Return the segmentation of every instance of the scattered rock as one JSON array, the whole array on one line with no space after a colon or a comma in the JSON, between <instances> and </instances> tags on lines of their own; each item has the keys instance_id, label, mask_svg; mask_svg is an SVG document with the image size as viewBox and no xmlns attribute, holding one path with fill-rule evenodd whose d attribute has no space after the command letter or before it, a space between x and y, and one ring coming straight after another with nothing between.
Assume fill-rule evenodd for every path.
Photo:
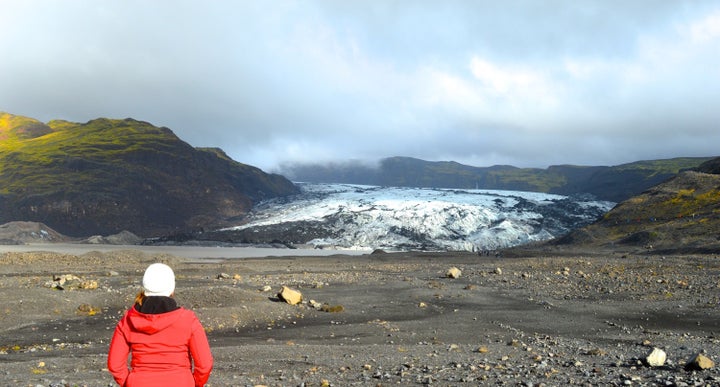
<instances>
[{"instance_id":1,"label":"scattered rock","mask_svg":"<svg viewBox=\"0 0 720 387\"><path fill-rule=\"evenodd\" d=\"M709 369L714 367L714 362L709 358L701 353L698 353L686 364L685 369L688 370L704 370Z\"/></svg>"},{"instance_id":2,"label":"scattered rock","mask_svg":"<svg viewBox=\"0 0 720 387\"><path fill-rule=\"evenodd\" d=\"M462 273L461 270L456 267L453 267L449 269L446 274L446 277L450 278L455 279L460 277Z\"/></svg>"},{"instance_id":3,"label":"scattered rock","mask_svg":"<svg viewBox=\"0 0 720 387\"><path fill-rule=\"evenodd\" d=\"M74 275L70 274L67 274L55 277L55 275L52 280L45 283L45 286L52 289L61 290L68 290L79 289L90 290L97 289L99 285L96 280L84 280Z\"/></svg>"},{"instance_id":4,"label":"scattered rock","mask_svg":"<svg viewBox=\"0 0 720 387\"><path fill-rule=\"evenodd\" d=\"M97 281L95 280L85 280L81 282L80 283L78 287L79 289L92 290L97 289L99 285Z\"/></svg>"},{"instance_id":5,"label":"scattered rock","mask_svg":"<svg viewBox=\"0 0 720 387\"><path fill-rule=\"evenodd\" d=\"M493 273L497 275L502 275L503 273L502 269L498 267L494 269Z\"/></svg>"},{"instance_id":6,"label":"scattered rock","mask_svg":"<svg viewBox=\"0 0 720 387\"><path fill-rule=\"evenodd\" d=\"M121 231L120 233L107 236L95 235L88 238L79 242L86 244L95 244L118 245L136 245L141 243L143 239L131 232L127 231Z\"/></svg>"},{"instance_id":7,"label":"scattered rock","mask_svg":"<svg viewBox=\"0 0 720 387\"><path fill-rule=\"evenodd\" d=\"M660 367L664 365L667 358L666 352L661 349L654 347L646 356L644 360L647 365L651 367Z\"/></svg>"},{"instance_id":8,"label":"scattered rock","mask_svg":"<svg viewBox=\"0 0 720 387\"><path fill-rule=\"evenodd\" d=\"M93 316L97 314L101 313L102 309L99 307L93 306L89 304L81 304L76 310L76 314L82 316Z\"/></svg>"},{"instance_id":9,"label":"scattered rock","mask_svg":"<svg viewBox=\"0 0 720 387\"><path fill-rule=\"evenodd\" d=\"M607 352L605 350L598 348L593 348L586 351L586 355L591 356L603 356L607 355Z\"/></svg>"},{"instance_id":10,"label":"scattered rock","mask_svg":"<svg viewBox=\"0 0 720 387\"><path fill-rule=\"evenodd\" d=\"M229 274L225 273L219 273L216 278L219 279L229 279L232 277Z\"/></svg>"},{"instance_id":11,"label":"scattered rock","mask_svg":"<svg viewBox=\"0 0 720 387\"><path fill-rule=\"evenodd\" d=\"M278 297L282 300L291 305L299 304L302 300L302 294L298 291L290 288L284 285L281 290L278 294Z\"/></svg>"},{"instance_id":12,"label":"scattered rock","mask_svg":"<svg viewBox=\"0 0 720 387\"><path fill-rule=\"evenodd\" d=\"M272 290L271 286L267 285L266 285L259 289L259 290L263 292L268 292Z\"/></svg>"},{"instance_id":13,"label":"scattered rock","mask_svg":"<svg viewBox=\"0 0 720 387\"><path fill-rule=\"evenodd\" d=\"M330 313L339 313L344 311L344 307L341 305L335 305L323 304L320 309L322 311Z\"/></svg>"},{"instance_id":14,"label":"scattered rock","mask_svg":"<svg viewBox=\"0 0 720 387\"><path fill-rule=\"evenodd\" d=\"M323 304L314 300L310 299L312 300L309 300L308 305L313 308L319 310L323 307Z\"/></svg>"}]
</instances>

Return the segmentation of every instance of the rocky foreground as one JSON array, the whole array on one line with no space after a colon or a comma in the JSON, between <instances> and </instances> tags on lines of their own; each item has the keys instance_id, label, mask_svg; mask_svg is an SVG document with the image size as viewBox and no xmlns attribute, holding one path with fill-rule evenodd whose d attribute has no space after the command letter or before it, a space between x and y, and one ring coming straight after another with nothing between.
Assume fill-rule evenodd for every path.
<instances>
[{"instance_id":1,"label":"rocky foreground","mask_svg":"<svg viewBox=\"0 0 720 387\"><path fill-rule=\"evenodd\" d=\"M715 255L662 256L613 253L533 254L501 258L469 254L415 253L376 254L361 256L295 257L201 261L127 250L108 253L93 252L78 256L49 253L6 253L0 257L0 386L111 386L114 382L105 368L107 345L115 324L135 296L144 267L159 260L176 268L178 303L196 311L207 330L216 363L209 386L260 386L517 385L605 385L720 386L720 368L713 363L720 358L720 261ZM302 301L293 306L277 295L284 286L301 294Z\"/></svg>"}]
</instances>

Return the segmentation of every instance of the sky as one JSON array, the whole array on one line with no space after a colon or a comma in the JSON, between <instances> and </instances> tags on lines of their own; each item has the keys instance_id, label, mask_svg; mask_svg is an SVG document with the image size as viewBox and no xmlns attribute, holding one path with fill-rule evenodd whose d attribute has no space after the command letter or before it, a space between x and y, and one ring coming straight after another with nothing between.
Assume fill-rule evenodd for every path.
<instances>
[{"instance_id":1,"label":"sky","mask_svg":"<svg viewBox=\"0 0 720 387\"><path fill-rule=\"evenodd\" d=\"M614 165L640 160L690 156L720 156L720 1L613 0L461 1L389 0L265 1L225 0L0 0L0 110L41 120L63 119L82 123L98 117L133 118L170 128L183 140L197 147L220 147L235 160L271 171L291 163L373 161L392 156L408 156L433 161L449 160L475 166L506 164L522 167L544 167L557 164Z\"/></svg>"}]
</instances>

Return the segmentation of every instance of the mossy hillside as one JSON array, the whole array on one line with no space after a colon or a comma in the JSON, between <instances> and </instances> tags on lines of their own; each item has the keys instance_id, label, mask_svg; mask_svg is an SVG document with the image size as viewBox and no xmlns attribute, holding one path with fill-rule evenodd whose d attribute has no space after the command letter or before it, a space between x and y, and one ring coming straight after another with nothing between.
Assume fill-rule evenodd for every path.
<instances>
[{"instance_id":1,"label":"mossy hillside","mask_svg":"<svg viewBox=\"0 0 720 387\"><path fill-rule=\"evenodd\" d=\"M17 193L42 195L57 191L74 192L91 188L95 191L117 191L118 185L133 181L147 173L148 166L132 161L140 155L153 154L156 159L171 158L186 158L193 149L181 141L167 129L157 128L149 124L131 119L121 120L100 119L91 121L86 124L67 124L54 127L53 131L44 135L0 146L0 180L2 193L7 194ZM108 185L102 184L118 177L130 178L116 180L116 184Z\"/></svg>"},{"instance_id":2,"label":"mossy hillside","mask_svg":"<svg viewBox=\"0 0 720 387\"><path fill-rule=\"evenodd\" d=\"M381 185L424 187L465 188L499 189L532 191L539 192L549 192L553 189L562 186L565 180L563 176L553 171L549 171L533 168L518 168L510 166L497 166L485 168L473 167L450 161L442 161L432 162L406 157L393 157L382 160L379 172Z\"/></svg>"},{"instance_id":3,"label":"mossy hillside","mask_svg":"<svg viewBox=\"0 0 720 387\"><path fill-rule=\"evenodd\" d=\"M678 157L678 158L651 160L646 160L629 163L611 167L614 170L619 172L626 171L646 171L648 172L646 176L651 177L658 175L676 174L681 171L694 168L706 161L713 159L704 157L700 158L694 157Z\"/></svg>"},{"instance_id":4,"label":"mossy hillside","mask_svg":"<svg viewBox=\"0 0 720 387\"><path fill-rule=\"evenodd\" d=\"M69 235L108 234L126 229L140 235L154 234L222 223L222 219L242 216L255 201L297 192L297 188L281 176L267 174L257 168L236 162L219 150L195 149L175 136L171 130L133 119L118 120L101 118L83 124L57 120L49 122L45 131L28 138L17 136L19 126L38 125L36 120L5 116L3 132L10 141L0 142L0 220L28 220L41 221Z\"/></svg>"},{"instance_id":5,"label":"mossy hillside","mask_svg":"<svg viewBox=\"0 0 720 387\"><path fill-rule=\"evenodd\" d=\"M443 187L454 188L465 187L469 185L471 181L477 180L477 175L473 168L469 168L461 164L454 162L423 162L413 158L397 157L383 160L381 170L382 170L381 185L420 187Z\"/></svg>"},{"instance_id":6,"label":"mossy hillside","mask_svg":"<svg viewBox=\"0 0 720 387\"><path fill-rule=\"evenodd\" d=\"M704 174L687 172L664 184L654 187L643 194L632 198L620 204L604 216L604 222L618 224L621 228L628 224L667 221L682 219L687 222L710 215L717 214L720 210L720 186L713 185L719 175Z\"/></svg>"},{"instance_id":7,"label":"mossy hillside","mask_svg":"<svg viewBox=\"0 0 720 387\"><path fill-rule=\"evenodd\" d=\"M563 187L567 184L567 177L552 170L547 170L531 168L518 168L514 169L501 171L492 171L488 173L488 180L492 179L498 188L529 191L551 193Z\"/></svg>"},{"instance_id":8,"label":"mossy hillside","mask_svg":"<svg viewBox=\"0 0 720 387\"><path fill-rule=\"evenodd\" d=\"M720 175L686 171L646 191L619 204L596 223L574 233L569 239L579 240L578 235L590 235L593 239L584 239L587 243L602 245L623 245L655 251L664 251L684 249L695 249L699 251L720 251L720 179Z\"/></svg>"},{"instance_id":9,"label":"mossy hillside","mask_svg":"<svg viewBox=\"0 0 720 387\"><path fill-rule=\"evenodd\" d=\"M10 147L25 139L31 138L46 134L52 131L50 127L37 120L28 117L18 116L3 112L0 112L0 147Z\"/></svg>"},{"instance_id":10,"label":"mossy hillside","mask_svg":"<svg viewBox=\"0 0 720 387\"><path fill-rule=\"evenodd\" d=\"M546 168L520 168L508 166L475 167L449 161L428 161L406 157L391 157L382 160L377 168L355 163L320 165L298 165L287 168L287 173L299 181L347 183L392 186L456 188L467 189L478 188L482 189L519 190L569 195L578 194L591 194L602 200L620 202L666 180L681 171L696 167L711 159L710 157L642 161L615 166L591 166L559 165Z\"/></svg>"}]
</instances>

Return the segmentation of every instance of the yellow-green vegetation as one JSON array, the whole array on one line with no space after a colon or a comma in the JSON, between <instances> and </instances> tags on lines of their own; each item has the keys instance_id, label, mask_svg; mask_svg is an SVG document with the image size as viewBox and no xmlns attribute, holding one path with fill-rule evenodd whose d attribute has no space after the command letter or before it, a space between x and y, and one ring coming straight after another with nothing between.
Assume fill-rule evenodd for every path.
<instances>
[{"instance_id":1,"label":"yellow-green vegetation","mask_svg":"<svg viewBox=\"0 0 720 387\"><path fill-rule=\"evenodd\" d=\"M649 171L648 177L650 177L661 174L675 174L683 170L684 170L696 167L701 163L710 159L706 157L683 157L667 159L639 161L620 165L611 168L618 171L639 170Z\"/></svg>"},{"instance_id":2,"label":"yellow-green vegetation","mask_svg":"<svg viewBox=\"0 0 720 387\"><path fill-rule=\"evenodd\" d=\"M604 220L610 220L641 223L662 220L671 220L677 218L691 218L686 221L691 221L694 216L698 221L702 220L704 215L717 213L720 205L720 189L712 188L700 193L694 189L682 189L664 197L644 195L631 198L623 203L615 210L608 213L604 216Z\"/></svg>"},{"instance_id":3,"label":"yellow-green vegetation","mask_svg":"<svg viewBox=\"0 0 720 387\"><path fill-rule=\"evenodd\" d=\"M698 192L694 189L680 189L672 196L666 199L653 204L651 211L662 214L666 218L676 217L679 218L688 217L692 219L694 216L699 221L704 219L708 220L702 216L713 213L717 213L718 210L717 206L720 205L720 190L714 188L703 192Z\"/></svg>"},{"instance_id":4,"label":"yellow-green vegetation","mask_svg":"<svg viewBox=\"0 0 720 387\"><path fill-rule=\"evenodd\" d=\"M46 125L33 119L0 112L0 223L16 220L40 221L66 235L83 235L110 234L126 230L142 235L215 225L225 219L242 215L250 208L252 201L296 193L298 188L281 176L267 174L257 168L233 161L219 149L196 149L179 139L171 130L133 119L97 119L84 123L55 120Z\"/></svg>"},{"instance_id":5,"label":"yellow-green vegetation","mask_svg":"<svg viewBox=\"0 0 720 387\"><path fill-rule=\"evenodd\" d=\"M32 138L41 135L49 133L52 129L44 124L34 119L10 114L4 112L0 112L0 149L5 148L11 148L15 146L24 139Z\"/></svg>"},{"instance_id":6,"label":"yellow-green vegetation","mask_svg":"<svg viewBox=\"0 0 720 387\"><path fill-rule=\"evenodd\" d=\"M503 185L539 192L551 192L556 188L564 186L567 182L566 177L558 173L545 170L541 170L532 168L520 168L499 172L490 172L489 175L496 176L497 181Z\"/></svg>"},{"instance_id":7,"label":"yellow-green vegetation","mask_svg":"<svg viewBox=\"0 0 720 387\"><path fill-rule=\"evenodd\" d=\"M3 113L0 117L0 133L5 134L5 140L0 142L0 193L41 194L62 189L72 193L80 184L112 180L114 175L131 173L121 161L128 157L142 153L163 154L180 156L177 151L178 146L182 147L181 141L167 129L157 128L148 123L129 119L121 120L99 119L83 124L64 121L52 121L50 125L45 125L35 120ZM48 129L31 131L26 128L44 127ZM135 171L142 172L142 166Z\"/></svg>"},{"instance_id":8,"label":"yellow-green vegetation","mask_svg":"<svg viewBox=\"0 0 720 387\"><path fill-rule=\"evenodd\" d=\"M623 202L605 215L601 221L586 228L586 233L598 237L598 241L617 242L628 244L643 245L649 249L679 249L683 248L710 249L720 245L716 235L720 235L720 175L692 172L685 172L641 194Z\"/></svg>"}]
</instances>

